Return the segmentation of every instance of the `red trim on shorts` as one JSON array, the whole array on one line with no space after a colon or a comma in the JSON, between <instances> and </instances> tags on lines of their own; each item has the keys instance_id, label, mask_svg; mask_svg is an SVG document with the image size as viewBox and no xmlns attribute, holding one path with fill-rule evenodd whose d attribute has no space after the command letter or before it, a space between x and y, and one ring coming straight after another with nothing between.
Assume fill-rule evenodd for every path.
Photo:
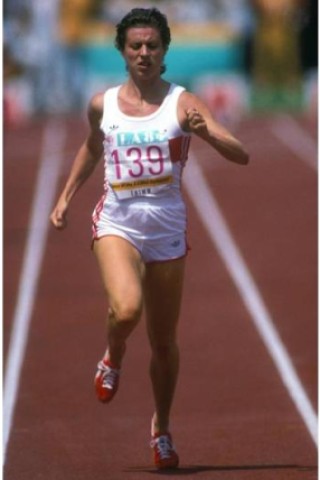
<instances>
[{"instance_id":1,"label":"red trim on shorts","mask_svg":"<svg viewBox=\"0 0 320 480\"><path fill-rule=\"evenodd\" d=\"M92 232L93 240L97 238L98 237L97 232L97 225L96 225L100 218L101 214L101 213L103 210L104 204L107 194L107 192L105 192L101 197L96 206L93 212L92 217Z\"/></svg>"}]
</instances>

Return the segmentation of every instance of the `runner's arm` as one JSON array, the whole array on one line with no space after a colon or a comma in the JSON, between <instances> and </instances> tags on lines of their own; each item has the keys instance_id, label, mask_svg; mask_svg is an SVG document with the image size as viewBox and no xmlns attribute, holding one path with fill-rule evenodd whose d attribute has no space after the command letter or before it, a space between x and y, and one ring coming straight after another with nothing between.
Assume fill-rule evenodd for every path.
<instances>
[{"instance_id":1,"label":"runner's arm","mask_svg":"<svg viewBox=\"0 0 320 480\"><path fill-rule=\"evenodd\" d=\"M184 129L197 135L208 143L219 152L222 156L231 161L245 166L249 161L249 155L244 148L241 142L237 139L224 127L215 120L206 105L195 95L185 91L181 96L181 101L179 104L179 120Z\"/></svg>"},{"instance_id":2,"label":"runner's arm","mask_svg":"<svg viewBox=\"0 0 320 480\"><path fill-rule=\"evenodd\" d=\"M50 218L54 226L59 229L65 228L67 224L66 217L70 202L76 193L93 172L103 153L103 133L100 128L100 122L102 114L102 97L100 94L93 97L89 105L88 112L88 117L90 128L89 134L77 153L72 166L69 176L56 205L51 214Z\"/></svg>"}]
</instances>

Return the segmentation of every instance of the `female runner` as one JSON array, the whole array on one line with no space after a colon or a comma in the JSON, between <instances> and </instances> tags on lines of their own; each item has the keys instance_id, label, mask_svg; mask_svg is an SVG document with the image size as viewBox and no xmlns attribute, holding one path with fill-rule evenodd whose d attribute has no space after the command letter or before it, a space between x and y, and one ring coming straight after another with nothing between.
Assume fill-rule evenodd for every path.
<instances>
[{"instance_id":1,"label":"female runner","mask_svg":"<svg viewBox=\"0 0 320 480\"><path fill-rule=\"evenodd\" d=\"M156 9L134 8L118 24L115 44L125 60L128 76L125 83L94 96L89 104L88 115L90 129L87 137L77 153L66 184L51 215L51 221L58 230L67 226L67 214L71 199L91 174L102 155L105 162L105 177L104 194L93 212L93 249L100 269L109 307L107 325L108 344L95 376L95 389L99 400L109 403L118 389L121 366L128 338L139 321L144 307L146 314L148 336L152 353L150 371L156 409L152 418L151 431L155 465L159 468L173 468L178 466L179 459L172 442L169 426L169 419L179 368L179 353L176 336L182 293L184 270L187 250L186 231L186 211L180 188L182 172L186 162L191 133L196 134L228 160L243 165L248 164L248 155L240 142L213 119L208 109L198 97L179 86L168 82L162 78L165 68L163 62L171 39L166 17Z\"/></svg>"}]
</instances>

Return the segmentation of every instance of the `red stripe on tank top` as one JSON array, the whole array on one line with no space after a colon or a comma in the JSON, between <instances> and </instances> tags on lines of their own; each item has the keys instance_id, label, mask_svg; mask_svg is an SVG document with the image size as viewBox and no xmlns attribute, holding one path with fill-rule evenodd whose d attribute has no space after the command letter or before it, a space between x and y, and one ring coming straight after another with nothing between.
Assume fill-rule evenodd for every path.
<instances>
[{"instance_id":1,"label":"red stripe on tank top","mask_svg":"<svg viewBox=\"0 0 320 480\"><path fill-rule=\"evenodd\" d=\"M180 161L185 162L187 159L188 152L190 141L190 136L182 136L171 139L169 139L169 146L170 156L172 163L175 163Z\"/></svg>"}]
</instances>

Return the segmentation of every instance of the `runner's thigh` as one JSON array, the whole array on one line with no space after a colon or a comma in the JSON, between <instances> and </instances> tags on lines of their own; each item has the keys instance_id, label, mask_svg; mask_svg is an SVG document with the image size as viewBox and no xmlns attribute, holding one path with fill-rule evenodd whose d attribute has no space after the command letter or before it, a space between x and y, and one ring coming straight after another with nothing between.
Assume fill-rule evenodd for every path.
<instances>
[{"instance_id":1,"label":"runner's thigh","mask_svg":"<svg viewBox=\"0 0 320 480\"><path fill-rule=\"evenodd\" d=\"M110 307L117 310L126 308L137 309L142 309L143 298L142 285L142 280L144 272L144 266L140 254L136 248L126 240L120 237L109 235L111 236L105 236L94 242L94 252L97 258L103 281L104 286L108 296Z\"/></svg>"}]
</instances>

